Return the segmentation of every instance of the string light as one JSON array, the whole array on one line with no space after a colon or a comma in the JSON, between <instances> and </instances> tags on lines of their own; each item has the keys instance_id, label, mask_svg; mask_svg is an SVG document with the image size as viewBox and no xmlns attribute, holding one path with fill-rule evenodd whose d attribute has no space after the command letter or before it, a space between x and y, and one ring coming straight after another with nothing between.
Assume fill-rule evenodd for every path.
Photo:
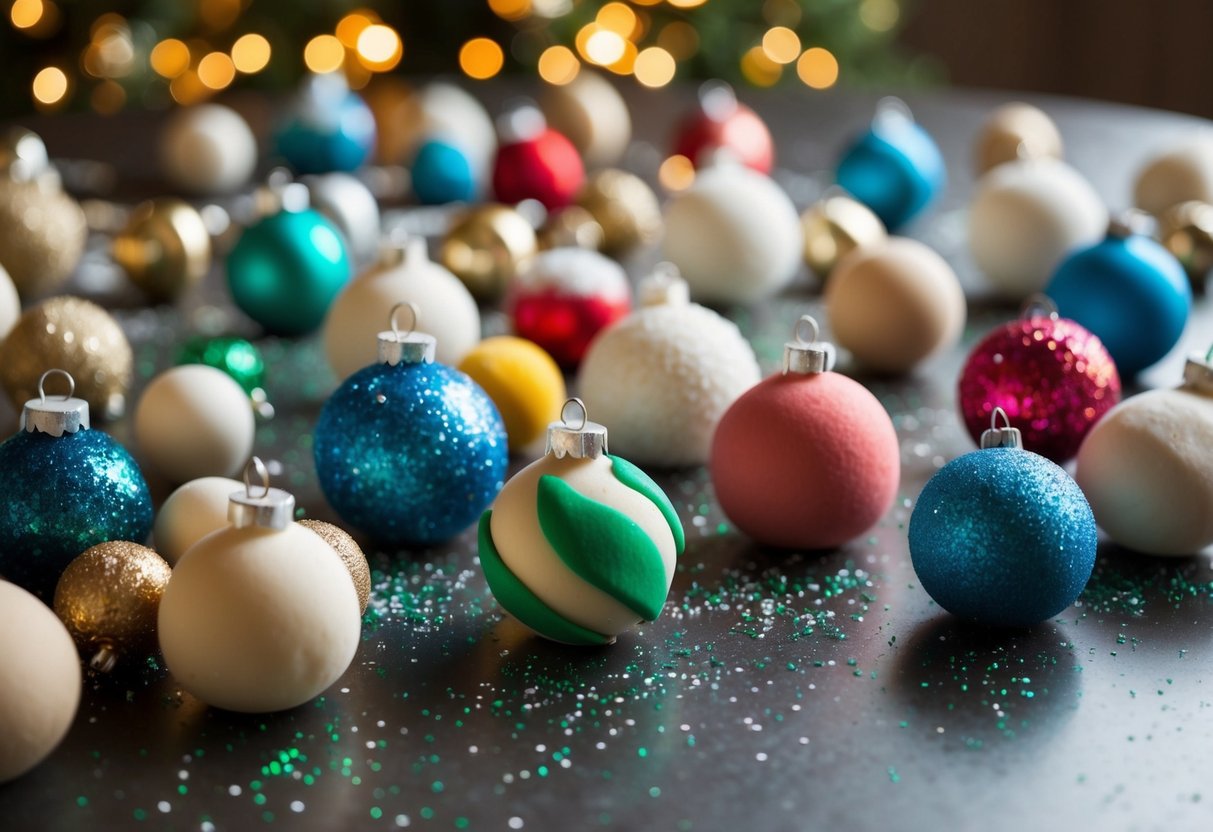
<instances>
[{"instance_id":1,"label":"string light","mask_svg":"<svg viewBox=\"0 0 1213 832\"><path fill-rule=\"evenodd\" d=\"M518 21L528 16L532 10L531 0L488 0L488 5L491 11L499 17L507 21Z\"/></svg>"},{"instance_id":2,"label":"string light","mask_svg":"<svg viewBox=\"0 0 1213 832\"><path fill-rule=\"evenodd\" d=\"M242 35L231 47L231 59L236 70L245 74L251 74L259 72L267 66L270 60L272 52L270 43L264 36L254 33Z\"/></svg>"},{"instance_id":3,"label":"string light","mask_svg":"<svg viewBox=\"0 0 1213 832\"><path fill-rule=\"evenodd\" d=\"M821 47L813 47L803 53L797 63L797 72L801 80L808 86L815 89L827 89L836 83L839 73L839 67L836 57L828 50Z\"/></svg>"},{"instance_id":4,"label":"string light","mask_svg":"<svg viewBox=\"0 0 1213 832\"><path fill-rule=\"evenodd\" d=\"M559 85L568 84L576 78L580 70L580 62L572 51L568 47L560 45L549 46L540 56L537 68L541 79L550 84Z\"/></svg>"},{"instance_id":5,"label":"string light","mask_svg":"<svg viewBox=\"0 0 1213 832\"><path fill-rule=\"evenodd\" d=\"M619 59L607 65L607 69L612 72L624 76L632 74L639 49L632 41L623 40L624 48L623 53Z\"/></svg>"},{"instance_id":6,"label":"string light","mask_svg":"<svg viewBox=\"0 0 1213 832\"><path fill-rule=\"evenodd\" d=\"M170 84L170 94L177 103L184 106L192 105L204 99L211 94L210 90L202 84L196 71L188 70L173 79Z\"/></svg>"},{"instance_id":7,"label":"string light","mask_svg":"<svg viewBox=\"0 0 1213 832\"><path fill-rule=\"evenodd\" d=\"M638 20L634 11L624 3L618 2L610 2L603 6L597 13L595 20L599 27L614 32L622 37L629 38L633 37L638 27Z\"/></svg>"},{"instance_id":8,"label":"string light","mask_svg":"<svg viewBox=\"0 0 1213 832\"><path fill-rule=\"evenodd\" d=\"M689 9L703 5L708 0L668 0L669 5L676 8Z\"/></svg>"},{"instance_id":9,"label":"string light","mask_svg":"<svg viewBox=\"0 0 1213 832\"><path fill-rule=\"evenodd\" d=\"M335 34L345 47L352 49L357 48L358 40L363 31L377 22L378 18L370 10L359 10L346 15L340 20L335 29Z\"/></svg>"},{"instance_id":10,"label":"string light","mask_svg":"<svg viewBox=\"0 0 1213 832\"><path fill-rule=\"evenodd\" d=\"M345 47L337 37L327 34L323 34L312 38L305 47L304 54L304 60L308 69L315 73L326 73L334 71L342 66L345 56Z\"/></svg>"},{"instance_id":11,"label":"string light","mask_svg":"<svg viewBox=\"0 0 1213 832\"><path fill-rule=\"evenodd\" d=\"M150 61L152 69L159 75L169 80L182 74L189 68L190 60L190 50L185 43L177 39L166 39L156 44L150 54Z\"/></svg>"},{"instance_id":12,"label":"string light","mask_svg":"<svg viewBox=\"0 0 1213 832\"><path fill-rule=\"evenodd\" d=\"M770 87L777 83L782 75L783 67L769 58L761 46L756 45L748 50L741 58L740 67L743 76L752 84L759 87Z\"/></svg>"},{"instance_id":13,"label":"string light","mask_svg":"<svg viewBox=\"0 0 1213 832\"><path fill-rule=\"evenodd\" d=\"M392 28L383 24L373 24L364 28L358 36L356 44L356 51L360 61L368 70L383 72L394 68L400 61L403 55L403 44L397 32Z\"/></svg>"},{"instance_id":14,"label":"string light","mask_svg":"<svg viewBox=\"0 0 1213 832\"><path fill-rule=\"evenodd\" d=\"M644 49L639 53L635 61L634 72L637 81L644 86L652 88L658 88L666 85L673 79L676 69L676 63L672 55L663 48L655 46Z\"/></svg>"},{"instance_id":15,"label":"string light","mask_svg":"<svg viewBox=\"0 0 1213 832\"><path fill-rule=\"evenodd\" d=\"M51 66L44 68L37 73L32 84L32 93L37 104L47 108L52 108L58 105L64 100L69 88L69 83L66 73L58 67Z\"/></svg>"},{"instance_id":16,"label":"string light","mask_svg":"<svg viewBox=\"0 0 1213 832\"><path fill-rule=\"evenodd\" d=\"M10 19L14 27L18 29L33 29L43 17L44 11L42 0L15 0L10 9Z\"/></svg>"},{"instance_id":17,"label":"string light","mask_svg":"<svg viewBox=\"0 0 1213 832\"><path fill-rule=\"evenodd\" d=\"M688 157L677 153L663 161L658 170L658 180L664 189L671 192L684 190L692 184L695 178L695 170L694 165Z\"/></svg>"},{"instance_id":18,"label":"string light","mask_svg":"<svg viewBox=\"0 0 1213 832\"><path fill-rule=\"evenodd\" d=\"M691 57L698 51L699 43L699 36L694 27L683 21L675 21L663 27L657 38L657 45L669 52L675 60L685 60Z\"/></svg>"},{"instance_id":19,"label":"string light","mask_svg":"<svg viewBox=\"0 0 1213 832\"><path fill-rule=\"evenodd\" d=\"M112 80L105 80L95 87L90 96L90 104L95 111L104 115L111 115L118 112L125 104L127 98L125 89L118 83Z\"/></svg>"},{"instance_id":20,"label":"string light","mask_svg":"<svg viewBox=\"0 0 1213 832\"><path fill-rule=\"evenodd\" d=\"M500 46L494 41L488 38L480 37L469 40L461 47L459 55L459 64L464 73L471 78L478 80L484 80L493 77L499 73L504 63L504 53Z\"/></svg>"},{"instance_id":21,"label":"string light","mask_svg":"<svg viewBox=\"0 0 1213 832\"><path fill-rule=\"evenodd\" d=\"M215 51L206 55L200 60L196 70L200 82L210 90L222 90L231 84L235 77L236 69L232 60L226 53Z\"/></svg>"},{"instance_id":22,"label":"string light","mask_svg":"<svg viewBox=\"0 0 1213 832\"><path fill-rule=\"evenodd\" d=\"M768 30L763 36L762 47L764 54L772 61L779 64L788 64L796 61L801 52L801 42L799 37L792 29L782 26L777 26Z\"/></svg>"},{"instance_id":23,"label":"string light","mask_svg":"<svg viewBox=\"0 0 1213 832\"><path fill-rule=\"evenodd\" d=\"M900 15L900 9L896 0L861 0L858 13L861 22L869 29L876 32L887 32L897 25Z\"/></svg>"},{"instance_id":24,"label":"string light","mask_svg":"<svg viewBox=\"0 0 1213 832\"><path fill-rule=\"evenodd\" d=\"M586 41L584 55L592 63L605 66L615 63L624 57L627 41L615 31L599 28L590 35Z\"/></svg>"}]
</instances>

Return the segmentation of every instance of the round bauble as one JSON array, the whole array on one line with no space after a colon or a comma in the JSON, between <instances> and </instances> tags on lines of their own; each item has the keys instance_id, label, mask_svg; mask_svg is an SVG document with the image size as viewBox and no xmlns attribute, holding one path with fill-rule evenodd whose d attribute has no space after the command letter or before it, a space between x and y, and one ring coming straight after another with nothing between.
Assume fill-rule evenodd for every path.
<instances>
[{"instance_id":1,"label":"round bauble","mask_svg":"<svg viewBox=\"0 0 1213 832\"><path fill-rule=\"evenodd\" d=\"M5 739L0 745L0 784L12 780L31 770L49 756L67 733L73 722L81 698L82 680L79 659L70 635L48 607L26 591L10 583L0 581L0 657L6 670L0 677L0 733Z\"/></svg>"},{"instance_id":2,"label":"round bauble","mask_svg":"<svg viewBox=\"0 0 1213 832\"><path fill-rule=\"evenodd\" d=\"M654 191L636 175L618 169L606 169L592 175L577 197L577 204L588 212L601 227L603 234L600 250L609 254L621 254L638 247L655 243L662 236L663 222L660 203Z\"/></svg>"},{"instance_id":3,"label":"round bauble","mask_svg":"<svg viewBox=\"0 0 1213 832\"><path fill-rule=\"evenodd\" d=\"M1059 263L1070 251L1093 244L1102 238L1107 226L1107 210L1090 184L1068 164L1052 158L1040 158L1035 160L1010 162L993 169L980 180L970 209L969 228L969 246L978 267L999 293L1018 301L1042 289Z\"/></svg>"},{"instance_id":4,"label":"round bauble","mask_svg":"<svg viewBox=\"0 0 1213 832\"><path fill-rule=\"evenodd\" d=\"M1194 294L1200 294L1204 292L1209 273L1213 268L1213 204L1192 201L1178 204L1168 209L1159 217L1157 235L1163 246L1179 260L1190 280Z\"/></svg>"},{"instance_id":5,"label":"round bauble","mask_svg":"<svg viewBox=\"0 0 1213 832\"><path fill-rule=\"evenodd\" d=\"M256 397L259 391L264 392L265 362L260 350L252 343L245 339L229 336L208 337L196 336L183 344L176 357L176 365L201 364L220 370L235 380L248 395Z\"/></svg>"},{"instance_id":6,"label":"round bauble","mask_svg":"<svg viewBox=\"0 0 1213 832\"><path fill-rule=\"evenodd\" d=\"M603 229L591 213L578 205L571 205L548 214L545 223L536 231L539 250L570 247L579 247L597 251L601 249L604 237Z\"/></svg>"},{"instance_id":7,"label":"round bauble","mask_svg":"<svg viewBox=\"0 0 1213 832\"><path fill-rule=\"evenodd\" d=\"M302 182L307 186L311 205L337 227L347 243L347 250L355 263L366 264L374 261L378 254L380 243L380 215L378 203L369 188L359 178L347 173L334 172L320 175L303 177Z\"/></svg>"},{"instance_id":8,"label":"round bauble","mask_svg":"<svg viewBox=\"0 0 1213 832\"><path fill-rule=\"evenodd\" d=\"M522 452L543 436L552 414L558 411L566 397L564 377L558 365L544 350L532 341L512 336L497 336L483 341L472 349L459 364L459 369L484 389L500 412L508 438L509 450L514 453Z\"/></svg>"},{"instance_id":9,"label":"round bauble","mask_svg":"<svg viewBox=\"0 0 1213 832\"><path fill-rule=\"evenodd\" d=\"M553 84L546 85L541 100L542 109L548 123L572 142L588 166L599 167L614 164L623 156L631 137L631 119L626 102L612 83L599 73L583 68L571 82L559 85Z\"/></svg>"},{"instance_id":10,"label":"round bauble","mask_svg":"<svg viewBox=\"0 0 1213 832\"><path fill-rule=\"evenodd\" d=\"M21 296L27 300L53 291L64 283L79 263L84 251L88 231L84 213L77 201L62 190L57 174L52 173L30 180L0 179L0 263L6 270Z\"/></svg>"},{"instance_id":11,"label":"round bauble","mask_svg":"<svg viewBox=\"0 0 1213 832\"><path fill-rule=\"evenodd\" d=\"M966 317L966 300L954 271L942 257L921 242L907 238L891 237L886 243L857 250L838 264L827 285L826 302L831 328L839 344L850 351L857 363L872 371L897 374L907 372L928 357L958 342Z\"/></svg>"},{"instance_id":12,"label":"round bauble","mask_svg":"<svg viewBox=\"0 0 1213 832\"><path fill-rule=\"evenodd\" d=\"M500 298L517 272L526 265L539 249L534 226L514 209L503 205L487 204L472 208L456 220L442 241L438 261L459 278L477 298L483 301L494 301Z\"/></svg>"},{"instance_id":13,"label":"round bauble","mask_svg":"<svg viewBox=\"0 0 1213 832\"><path fill-rule=\"evenodd\" d=\"M0 344L15 325L21 313L20 299L15 286L4 268L0 264Z\"/></svg>"},{"instance_id":14,"label":"round bauble","mask_svg":"<svg viewBox=\"0 0 1213 832\"><path fill-rule=\"evenodd\" d=\"M472 166L474 180L481 189L489 177L497 147L496 132L491 118L477 99L454 83L440 81L432 82L414 93L391 88L388 84L396 80L380 76L368 87L368 99L375 110L380 140L379 156L384 162L400 164L411 159L420 145L430 138L456 140L465 151Z\"/></svg>"},{"instance_id":15,"label":"round bauble","mask_svg":"<svg viewBox=\"0 0 1213 832\"><path fill-rule=\"evenodd\" d=\"M474 198L478 190L471 161L463 148L456 141L433 138L422 143L413 158L410 169L413 192L420 203L428 205L440 205L453 202L469 202Z\"/></svg>"},{"instance_id":16,"label":"round bauble","mask_svg":"<svg viewBox=\"0 0 1213 832\"><path fill-rule=\"evenodd\" d=\"M130 280L155 302L171 302L202 280L210 268L212 248L209 232L199 212L183 200L172 198L161 198L142 203L134 209L125 227L114 239L111 249L114 260L124 269Z\"/></svg>"},{"instance_id":17,"label":"round bauble","mask_svg":"<svg viewBox=\"0 0 1213 832\"><path fill-rule=\"evenodd\" d=\"M982 125L974 144L974 166L977 174L981 175L1004 163L1023 160L1048 158L1061 159L1063 154L1063 141L1057 126L1045 112L1034 106L1021 102L1011 102L995 109Z\"/></svg>"},{"instance_id":18,"label":"round bauble","mask_svg":"<svg viewBox=\"0 0 1213 832\"><path fill-rule=\"evenodd\" d=\"M275 138L276 150L295 171L301 174L313 174L337 171L353 171L367 162L374 150L376 125L370 109L358 94L350 90L343 75L338 72L311 76L304 82L298 95L286 114Z\"/></svg>"},{"instance_id":19,"label":"round bauble","mask_svg":"<svg viewBox=\"0 0 1213 832\"><path fill-rule=\"evenodd\" d=\"M690 286L693 298L710 303L752 303L774 294L790 283L800 267L803 239L798 214L784 191L769 177L740 165L725 163L700 172L691 187L675 196L667 205L665 217L666 230L662 255L676 266Z\"/></svg>"},{"instance_id":20,"label":"round bauble","mask_svg":"<svg viewBox=\"0 0 1213 832\"><path fill-rule=\"evenodd\" d=\"M823 285L838 261L857 248L879 244L887 240L887 233L879 218L865 205L842 192L829 194L808 207L800 216L804 240L804 260Z\"/></svg>"},{"instance_id":21,"label":"round bauble","mask_svg":"<svg viewBox=\"0 0 1213 832\"><path fill-rule=\"evenodd\" d=\"M192 194L223 194L237 191L251 178L258 160L257 142L249 125L239 113L223 105L209 103L179 109L168 119L160 138L160 165L166 179L176 187Z\"/></svg>"},{"instance_id":22,"label":"round bauble","mask_svg":"<svg viewBox=\"0 0 1213 832\"><path fill-rule=\"evenodd\" d=\"M322 538L337 554L349 573L358 597L360 613L364 613L368 607L372 587L370 567L365 555L352 536L338 526L322 521L310 519L304 519L297 522L302 526L309 529Z\"/></svg>"},{"instance_id":23,"label":"round bauble","mask_svg":"<svg viewBox=\"0 0 1213 832\"><path fill-rule=\"evenodd\" d=\"M711 82L700 87L697 107L682 120L676 128L672 144L674 154L687 158L697 167L710 163L723 152L739 163L762 174L770 174L774 163L774 145L770 132L765 123L753 110L738 101L731 87L721 82Z\"/></svg>"},{"instance_id":24,"label":"round bauble","mask_svg":"<svg viewBox=\"0 0 1213 832\"><path fill-rule=\"evenodd\" d=\"M546 125L537 110L524 108L510 116L503 131L502 143L498 148L492 175L493 191L498 202L516 203L529 199L537 200L550 212L572 203L585 182L584 164L574 145L561 133Z\"/></svg>"},{"instance_id":25,"label":"round bauble","mask_svg":"<svg viewBox=\"0 0 1213 832\"><path fill-rule=\"evenodd\" d=\"M1157 216L1173 206L1188 201L1213 202L1213 139L1203 137L1163 152L1147 162L1136 177L1133 193L1134 204L1137 208Z\"/></svg>"},{"instance_id":26,"label":"round bauble","mask_svg":"<svg viewBox=\"0 0 1213 832\"><path fill-rule=\"evenodd\" d=\"M227 512L230 495L245 488L240 481L225 477L202 477L185 483L172 492L162 505L155 518L153 533L156 550L168 564L175 565L187 549L203 537L228 525Z\"/></svg>"}]
</instances>

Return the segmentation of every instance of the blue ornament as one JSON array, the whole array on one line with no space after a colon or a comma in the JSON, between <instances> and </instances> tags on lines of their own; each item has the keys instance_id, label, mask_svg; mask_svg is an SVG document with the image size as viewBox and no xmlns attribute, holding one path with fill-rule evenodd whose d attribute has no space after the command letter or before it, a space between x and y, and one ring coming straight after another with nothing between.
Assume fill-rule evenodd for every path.
<instances>
[{"instance_id":1,"label":"blue ornament","mask_svg":"<svg viewBox=\"0 0 1213 832\"><path fill-rule=\"evenodd\" d=\"M314 453L319 482L328 502L344 520L385 545L427 545L447 540L470 526L502 489L508 466L507 437L501 415L484 390L465 374L433 361L435 339L422 333L397 334L394 330L380 334L380 362L352 374L323 406L314 434Z\"/></svg>"},{"instance_id":2,"label":"blue ornament","mask_svg":"<svg viewBox=\"0 0 1213 832\"><path fill-rule=\"evenodd\" d=\"M1080 488L1059 466L1039 455L1019 448L1019 431L1009 427L984 433L981 449L959 457L938 471L924 487L909 522L909 547L913 566L924 589L940 606L959 617L1000 626L1030 626L1057 615L1077 599L1092 573L1098 538L1093 514ZM994 416L1007 419L999 408Z\"/></svg>"},{"instance_id":3,"label":"blue ornament","mask_svg":"<svg viewBox=\"0 0 1213 832\"><path fill-rule=\"evenodd\" d=\"M372 112L361 97L349 89L343 77L336 73L312 76L305 83L291 113L276 135L277 151L297 173L314 174L336 171L353 171L367 162L375 147L376 126Z\"/></svg>"},{"instance_id":4,"label":"blue ornament","mask_svg":"<svg viewBox=\"0 0 1213 832\"><path fill-rule=\"evenodd\" d=\"M443 140L432 139L425 142L416 153L411 170L412 186L419 202L432 205L471 201L475 195L476 185L470 161L465 153L459 146Z\"/></svg>"},{"instance_id":5,"label":"blue ornament","mask_svg":"<svg viewBox=\"0 0 1213 832\"><path fill-rule=\"evenodd\" d=\"M930 135L916 123L903 103L895 99L887 99L880 104L869 130L858 138L841 159L836 172L836 183L871 209L891 231L904 224L928 205L942 189L946 181L946 165L940 150Z\"/></svg>"},{"instance_id":6,"label":"blue ornament","mask_svg":"<svg viewBox=\"0 0 1213 832\"><path fill-rule=\"evenodd\" d=\"M89 428L88 404L72 396L75 384L68 375L72 390L67 397L42 397L25 403L19 432L0 444L0 575L50 602L59 576L74 558L96 544L116 540L143 543L151 531L153 516L152 499L147 485L131 454L108 434ZM39 382L40 394L47 376L50 371Z\"/></svg>"},{"instance_id":7,"label":"blue ornament","mask_svg":"<svg viewBox=\"0 0 1213 832\"><path fill-rule=\"evenodd\" d=\"M226 261L227 279L232 298L237 306L271 333L282 335L301 335L320 327L333 300L350 279L352 268L345 244L337 228L317 211L306 209L301 211L281 211L267 216L245 229Z\"/></svg>"},{"instance_id":8,"label":"blue ornament","mask_svg":"<svg viewBox=\"0 0 1213 832\"><path fill-rule=\"evenodd\" d=\"M1061 316L1076 321L1098 337L1110 353L1122 377L1128 379L1165 356L1178 341L1184 330L1192 305L1191 289L1180 262L1160 244L1142 235L1129 233L1117 228L1099 243L1071 254L1056 270L1046 290L1057 306Z\"/></svg>"}]
</instances>

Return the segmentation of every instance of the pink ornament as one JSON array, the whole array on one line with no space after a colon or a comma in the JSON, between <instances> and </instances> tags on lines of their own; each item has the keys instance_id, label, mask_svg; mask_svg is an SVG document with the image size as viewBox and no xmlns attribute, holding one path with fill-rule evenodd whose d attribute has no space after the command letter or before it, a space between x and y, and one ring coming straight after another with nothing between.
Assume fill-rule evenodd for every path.
<instances>
[{"instance_id":1,"label":"pink ornament","mask_svg":"<svg viewBox=\"0 0 1213 832\"><path fill-rule=\"evenodd\" d=\"M679 124L674 136L673 153L687 157L696 167L702 166L718 151L723 150L731 154L744 165L767 175L773 168L774 154L773 140L766 124L754 111L737 100L731 87L720 82L712 82L701 87L698 107Z\"/></svg>"},{"instance_id":2,"label":"pink ornament","mask_svg":"<svg viewBox=\"0 0 1213 832\"><path fill-rule=\"evenodd\" d=\"M532 107L523 107L506 115L501 126L502 140L495 162L492 177L493 190L499 202L515 203L528 199L536 199L550 212L572 204L585 182L585 169L582 159L572 142L562 134L547 126L541 113Z\"/></svg>"},{"instance_id":3,"label":"pink ornament","mask_svg":"<svg viewBox=\"0 0 1213 832\"><path fill-rule=\"evenodd\" d=\"M1119 401L1121 386L1116 366L1100 339L1075 321L1059 317L1051 300L1030 301L1022 318L995 329L973 348L959 379L958 400L967 429L977 443L995 408L1002 407L1013 426L1022 431L1024 447L1061 464L1075 455L1090 428Z\"/></svg>"}]
</instances>

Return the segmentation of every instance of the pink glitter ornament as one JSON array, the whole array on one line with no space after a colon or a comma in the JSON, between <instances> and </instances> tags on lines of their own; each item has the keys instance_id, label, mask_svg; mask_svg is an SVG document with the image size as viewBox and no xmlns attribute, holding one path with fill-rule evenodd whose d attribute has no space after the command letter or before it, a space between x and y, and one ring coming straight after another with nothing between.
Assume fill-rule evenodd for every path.
<instances>
[{"instance_id":1,"label":"pink glitter ornament","mask_svg":"<svg viewBox=\"0 0 1213 832\"><path fill-rule=\"evenodd\" d=\"M1037 296L1027 302L1022 317L994 330L973 348L960 375L958 395L960 409L968 431L976 443L989 422L994 409L1001 406L1013 426L1022 431L1024 447L1060 464L1074 456L1093 425L1119 401L1121 386L1117 368L1100 339L1075 321L1059 317L1056 307L1047 297Z\"/></svg>"}]
</instances>

